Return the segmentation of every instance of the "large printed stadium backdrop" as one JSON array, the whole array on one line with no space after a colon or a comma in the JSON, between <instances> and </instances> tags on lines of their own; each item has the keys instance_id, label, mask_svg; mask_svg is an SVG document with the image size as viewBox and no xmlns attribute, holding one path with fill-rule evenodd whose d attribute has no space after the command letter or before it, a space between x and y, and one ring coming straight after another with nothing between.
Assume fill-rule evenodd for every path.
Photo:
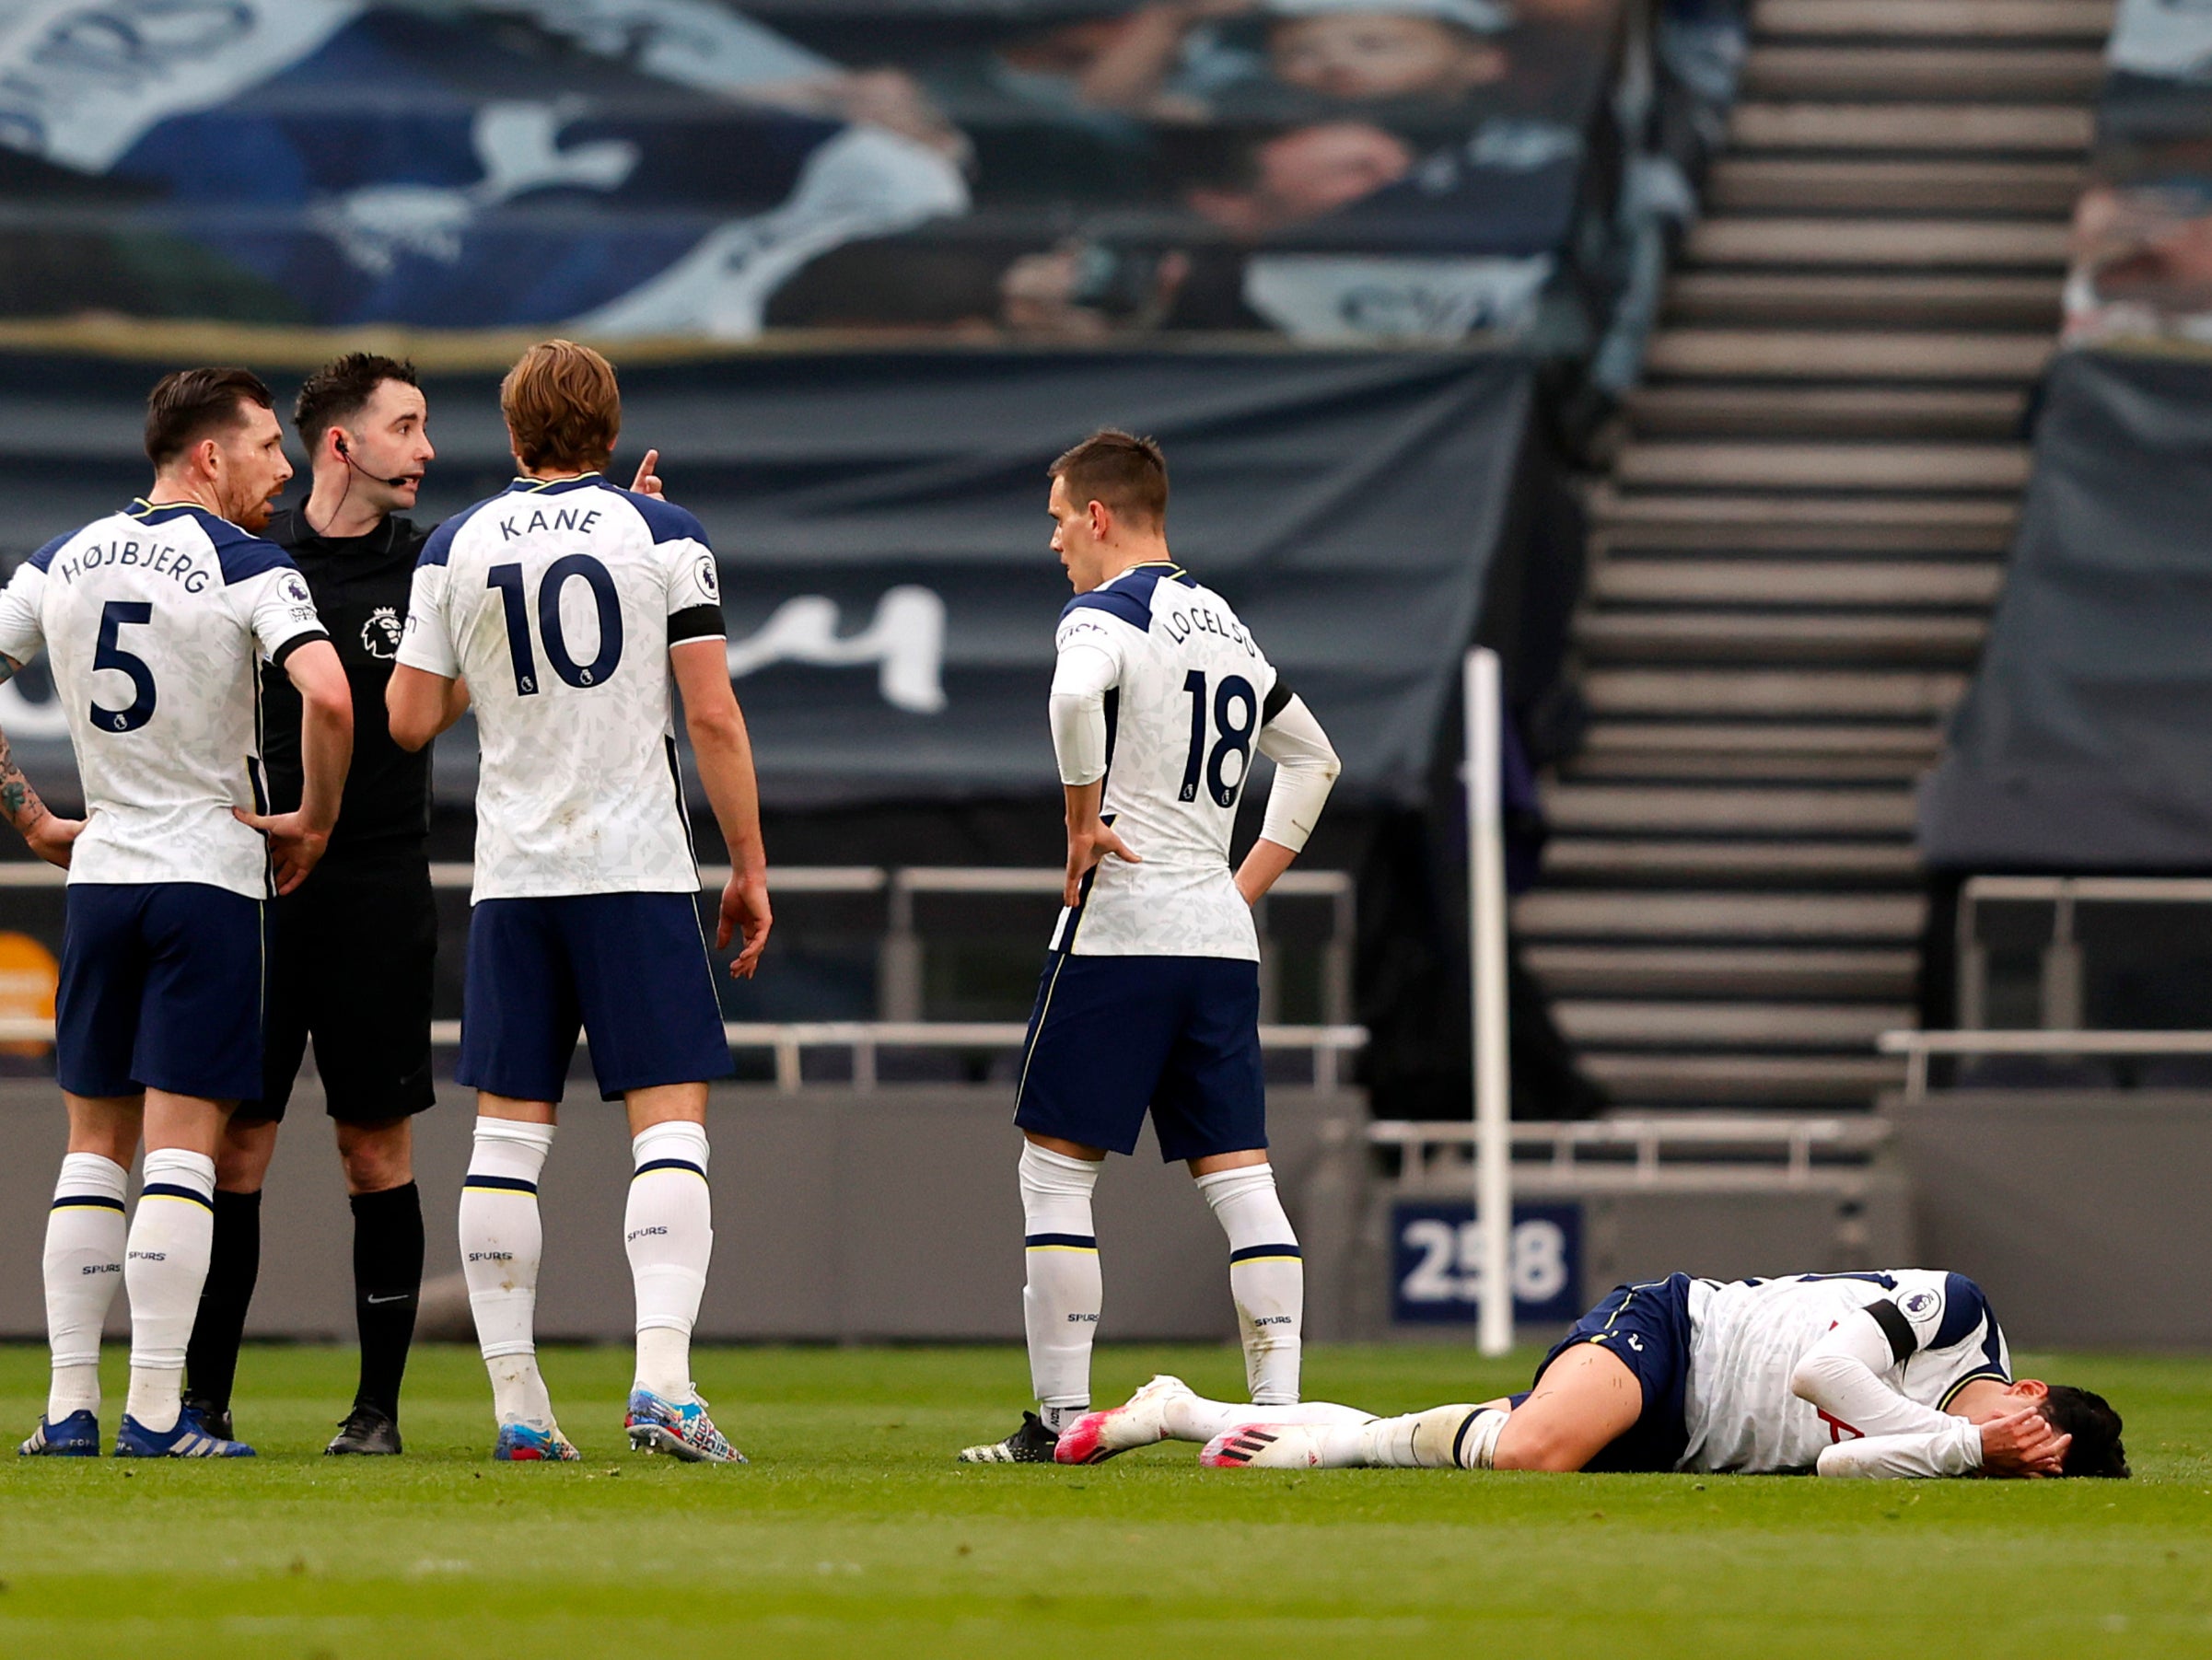
<instances>
[{"instance_id":1,"label":"large printed stadium backdrop","mask_svg":"<svg viewBox=\"0 0 2212 1660\"><path fill-rule=\"evenodd\" d=\"M1697 154L1715 136L1742 50L1741 21L1729 0L1668 0L1638 93L1618 99L1619 0L1421 0L1429 53L1396 84L1348 79L1287 5L1189 25L1134 78L1125 67L1135 2L767 0L741 11L711 0L22 0L0 18L0 189L14 200L0 258L0 316L49 319L89 311L271 324L562 328L595 335L749 339L770 328L1091 336L1169 330L1272 330L1299 340L1455 339L1479 330L1538 334L1557 349L1585 351L1607 326L1640 224L1687 215Z\"/></svg>"}]
</instances>

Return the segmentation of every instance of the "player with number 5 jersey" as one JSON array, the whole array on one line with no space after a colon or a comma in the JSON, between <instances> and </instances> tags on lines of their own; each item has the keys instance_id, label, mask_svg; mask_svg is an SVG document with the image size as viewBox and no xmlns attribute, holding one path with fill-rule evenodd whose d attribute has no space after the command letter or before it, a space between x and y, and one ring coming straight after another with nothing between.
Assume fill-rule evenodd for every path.
<instances>
[{"instance_id":1,"label":"player with number 5 jersey","mask_svg":"<svg viewBox=\"0 0 2212 1660\"><path fill-rule=\"evenodd\" d=\"M1050 469L1054 545L1077 592L1060 621L1050 715L1067 811L1065 908L1052 941L1021 1062L1015 1121L1026 1136L1018 1173L1025 1215L1025 1325L1038 1409L1006 1440L966 1448L961 1459L980 1463L1070 1461L1059 1432L1089 1411L1090 1353L1103 1294L1090 1197L1106 1153L1133 1154L1148 1111L1164 1159L1184 1161L1228 1237L1230 1286L1253 1400L1283 1406L1298 1399L1303 1281L1300 1251L1268 1166L1258 1020L1258 939L1251 910L1301 851L1340 770L1325 735L1224 598L1173 562L1166 544L1167 466L1156 442L1108 429L1068 450ZM1237 807L1256 751L1277 766L1259 841L1234 873L1228 859Z\"/></svg>"},{"instance_id":2,"label":"player with number 5 jersey","mask_svg":"<svg viewBox=\"0 0 2212 1660\"><path fill-rule=\"evenodd\" d=\"M69 1147L48 1222L44 1268L53 1374L44 1422L20 1449L27 1456L90 1456L99 1449L99 1331L116 1284L127 1287L133 1316L132 1383L114 1448L117 1457L240 1457L252 1450L196 1422L180 1399L186 1349L211 1258L216 1146L236 1104L262 1089L271 853L280 892L295 889L320 859L337 816L354 732L345 677L300 573L282 549L253 535L291 472L267 386L245 369L203 368L167 376L149 396L145 445L157 476L147 496L41 549L15 572L0 602L0 679L44 652L68 723L87 817L71 826L47 812L0 742L0 807L41 856L69 869L55 1033L56 1074L69 1112ZM298 688L302 788L297 811L269 815L260 764L260 664ZM142 1135L146 1148L140 1201L125 1234L125 1175Z\"/></svg>"},{"instance_id":3,"label":"player with number 5 jersey","mask_svg":"<svg viewBox=\"0 0 2212 1660\"><path fill-rule=\"evenodd\" d=\"M475 876L458 1080L479 1090L475 1147L461 1199L460 1237L482 1350L493 1377L498 1458L571 1459L534 1360L534 1304L541 1240L536 1192L581 1027L603 1098L626 1102L635 1167L624 1225L635 1291L638 1368L626 1426L632 1445L693 1460L739 1462L694 1395L687 1361L712 1245L704 1121L708 1082L731 1072L712 965L694 907L699 885L671 718L680 690L697 768L732 858L716 944L744 935L732 975L751 975L771 922L751 749L729 681L714 553L697 519L666 502L611 486L601 475L620 431L620 396L611 366L590 349L557 340L530 349L502 384L502 408L521 474L509 489L445 523L424 546L388 701L395 741L418 749L473 701L480 748Z\"/></svg>"}]
</instances>

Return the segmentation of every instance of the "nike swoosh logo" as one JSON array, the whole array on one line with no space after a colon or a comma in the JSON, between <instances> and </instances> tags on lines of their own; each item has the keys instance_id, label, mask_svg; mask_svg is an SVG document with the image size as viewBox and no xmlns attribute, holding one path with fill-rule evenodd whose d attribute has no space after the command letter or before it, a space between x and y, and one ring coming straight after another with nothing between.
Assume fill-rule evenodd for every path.
<instances>
[{"instance_id":1,"label":"nike swoosh logo","mask_svg":"<svg viewBox=\"0 0 2212 1660\"><path fill-rule=\"evenodd\" d=\"M409 1300L416 1294L396 1294L385 1296L370 1295L364 1300L370 1306L376 1306Z\"/></svg>"}]
</instances>

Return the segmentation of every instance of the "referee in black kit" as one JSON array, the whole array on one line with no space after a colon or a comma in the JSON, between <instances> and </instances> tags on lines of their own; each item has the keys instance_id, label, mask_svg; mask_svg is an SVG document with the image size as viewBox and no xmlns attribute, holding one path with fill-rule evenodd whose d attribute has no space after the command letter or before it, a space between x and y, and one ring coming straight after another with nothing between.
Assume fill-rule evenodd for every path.
<instances>
[{"instance_id":1,"label":"referee in black kit","mask_svg":"<svg viewBox=\"0 0 2212 1660\"><path fill-rule=\"evenodd\" d=\"M429 1041L437 921L428 866L429 751L405 752L390 737L384 697L405 621L416 558L429 533L406 518L435 451L426 433L427 409L412 364L360 352L336 359L305 382L294 417L310 462L309 500L276 513L262 534L293 554L347 671L355 712L355 749L337 825L320 865L297 891L274 902L262 1097L239 1103L218 1150L213 1256L188 1353L185 1405L212 1431L227 1431L243 1326L259 1272L261 1190L307 1043L312 1039L355 1217L353 1267L361 1368L355 1404L326 1450L332 1454L399 1454L398 1401L419 1302L425 1248L421 1204L412 1168L412 1116L436 1104ZM295 691L279 677L263 681L264 767L272 811L289 810L302 792ZM659 493L649 451L632 488Z\"/></svg>"},{"instance_id":2,"label":"referee in black kit","mask_svg":"<svg viewBox=\"0 0 2212 1660\"><path fill-rule=\"evenodd\" d=\"M412 506L433 450L412 365L356 353L320 369L300 390L294 418L310 459L311 492L304 505L277 511L262 533L293 554L348 674L357 725L356 755L324 862L298 890L272 903L263 1095L239 1105L218 1149L213 1255L188 1352L185 1408L213 1430L227 1426L242 1330L259 1271L261 1190L306 1046L311 1036L353 1210L355 1294L361 1355L356 1402L326 1451L334 1454L399 1454L398 1398L415 1319L425 1249L420 1197L413 1178L411 1116L435 1104L429 1039L437 923L427 863L428 755L404 752L389 737L383 695L404 623L413 567L427 532L397 514ZM293 689L276 676L263 679L263 760L271 810L286 810L303 788Z\"/></svg>"}]
</instances>

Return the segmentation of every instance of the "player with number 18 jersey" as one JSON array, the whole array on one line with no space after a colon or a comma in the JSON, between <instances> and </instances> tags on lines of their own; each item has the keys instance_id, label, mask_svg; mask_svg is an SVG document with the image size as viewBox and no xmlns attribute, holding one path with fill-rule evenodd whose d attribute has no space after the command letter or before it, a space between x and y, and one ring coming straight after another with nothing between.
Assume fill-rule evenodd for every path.
<instances>
[{"instance_id":1,"label":"player with number 18 jersey","mask_svg":"<svg viewBox=\"0 0 2212 1660\"><path fill-rule=\"evenodd\" d=\"M1132 1154L1148 1115L1164 1159L1185 1161L1228 1237L1230 1283L1254 1400L1298 1399L1303 1284L1299 1249L1267 1163L1254 905L1302 849L1339 769L1324 732L1275 669L1229 602L1173 561L1165 541L1166 464L1155 442L1104 430L1060 457L1050 471L1054 544L1076 592L1058 622L1051 725L1066 803L1068 852L1064 899L1021 1059L1015 1122L1026 1135L1019 1173L1025 1216L1025 1318L1038 1412L1004 1441L965 1449L968 1462L1021 1462L1081 1456L1057 1435L1088 1410L1089 1353L1102 1294L1089 1199L1106 1154ZM1237 869L1228 859L1236 812L1256 751L1278 767L1259 842Z\"/></svg>"}]
</instances>

